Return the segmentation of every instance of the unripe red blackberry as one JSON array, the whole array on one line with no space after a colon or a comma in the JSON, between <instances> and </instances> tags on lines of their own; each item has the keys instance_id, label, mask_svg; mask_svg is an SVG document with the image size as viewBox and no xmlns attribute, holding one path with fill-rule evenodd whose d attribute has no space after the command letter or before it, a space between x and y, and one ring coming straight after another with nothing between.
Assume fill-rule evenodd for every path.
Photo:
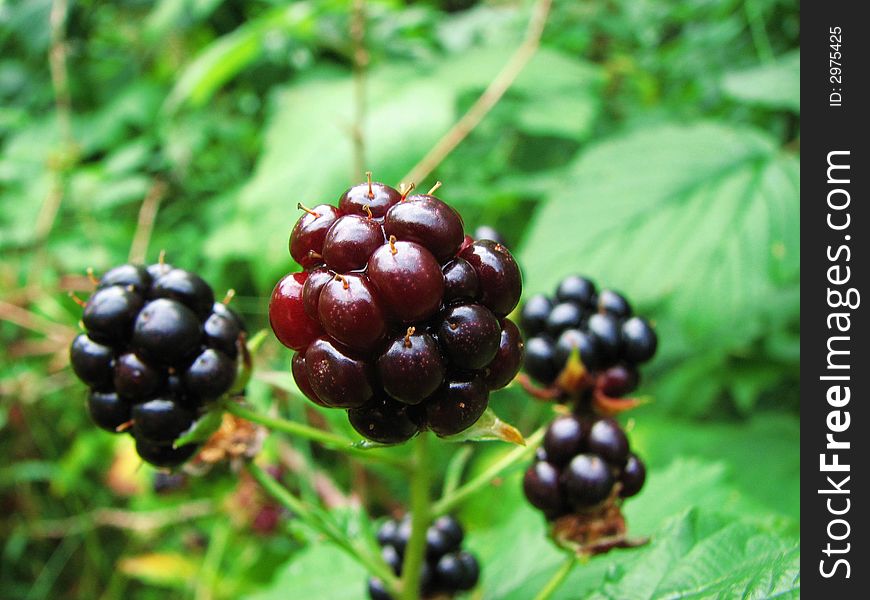
<instances>
[{"instance_id":1,"label":"unripe red blackberry","mask_svg":"<svg viewBox=\"0 0 870 600\"><path fill-rule=\"evenodd\" d=\"M292 364L292 373L304 395L320 405L349 409L350 422L364 437L384 443L402 442L425 428L443 436L456 434L473 425L487 407L490 391L504 387L514 378L522 361L524 343L517 327L505 317L516 305L521 292L521 274L515 261L503 244L487 240L477 242L465 235L461 216L444 201L430 194L406 196L383 184L368 182L350 188L341 197L337 208L321 204L304 210L291 235L291 255L306 271L285 277L278 285L270 303L270 320L278 340L298 353Z\"/></svg>"},{"instance_id":2,"label":"unripe red blackberry","mask_svg":"<svg viewBox=\"0 0 870 600\"><path fill-rule=\"evenodd\" d=\"M111 432L129 431L135 436L137 450L143 460L162 467L177 466L192 456L199 447L194 443L175 449L173 445L180 435L191 427L207 403L226 393L234 382L238 368L238 350L244 323L226 304L214 302L213 290L196 274L160 262L149 266L123 265L111 269L98 281L96 290L85 304L83 323L87 332L76 337L70 347L70 361L76 375L92 388L87 400L87 409L96 425Z\"/></svg>"}]
</instances>

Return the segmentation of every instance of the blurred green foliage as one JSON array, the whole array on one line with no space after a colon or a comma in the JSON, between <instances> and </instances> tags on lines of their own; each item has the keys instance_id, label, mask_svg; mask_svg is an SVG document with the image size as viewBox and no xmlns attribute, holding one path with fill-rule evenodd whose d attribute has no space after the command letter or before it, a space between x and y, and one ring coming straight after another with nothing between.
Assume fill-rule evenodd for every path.
<instances>
[{"instance_id":1,"label":"blurred green foliage","mask_svg":"<svg viewBox=\"0 0 870 600\"><path fill-rule=\"evenodd\" d=\"M65 349L79 317L67 291L87 292L86 267L98 272L127 259L145 197L160 197L146 259L165 249L169 262L201 272L217 289L236 288L236 305L254 329L262 326L271 285L292 266L285 246L298 203L333 201L348 184L359 181L351 136L355 123L351 2L248 0L77 1L35 0L0 3L0 447L0 591L8 598L253 597L362 598L365 575L360 568L283 514L270 533L257 533L265 502L246 479L223 468L171 492L154 492L152 469L137 469L128 440L98 432L86 420L78 386L65 366ZM799 94L798 3L791 0L569 1L555 1L539 51L491 113L420 187L443 180L442 196L462 212L469 228L486 223L502 231L524 266L527 292L549 291L563 275L580 271L627 293L660 330L660 354L644 375L643 391L655 400L633 414L632 442L649 461L649 488L626 506L631 531L654 539L640 550L615 552L576 568L555 598L625 598L799 595L798 404L800 347ZM521 41L532 6L525 1L367 1L366 113L362 124L366 167L386 182L397 183L480 95ZM483 597L529 599L560 565L561 557L543 536L543 521L522 501L515 472L462 507L471 546L484 560ZM381 467L365 468L305 443L271 436L263 452L275 459L293 457L297 472L317 472L363 498L375 516L397 508L406 497L405 481ZM335 428L348 427L341 416L307 408L300 399L255 381L248 393L253 403ZM492 398L495 411L528 433L551 413L510 388ZM286 371L288 354L270 342L259 367ZM479 471L505 449L479 446L470 469ZM303 495L315 494L307 479L292 473L286 480ZM454 447L441 444L437 453L440 476ZM359 511L349 511L348 523L367 520Z\"/></svg>"}]
</instances>

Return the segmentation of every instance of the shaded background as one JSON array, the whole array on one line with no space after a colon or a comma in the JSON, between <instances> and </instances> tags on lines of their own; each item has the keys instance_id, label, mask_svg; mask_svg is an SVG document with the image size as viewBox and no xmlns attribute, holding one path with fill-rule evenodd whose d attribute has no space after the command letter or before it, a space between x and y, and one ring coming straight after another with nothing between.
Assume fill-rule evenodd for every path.
<instances>
[{"instance_id":1,"label":"shaded background","mask_svg":"<svg viewBox=\"0 0 870 600\"><path fill-rule=\"evenodd\" d=\"M100 272L131 257L154 261L162 248L172 264L198 270L217 290L236 289L234 304L254 330L264 326L268 295L278 278L292 268L286 242L300 203L330 202L371 168L377 179L397 185L492 82L523 40L531 16L543 2L365 2L364 45L355 44L352 2L178 0L102 2L0 2L0 452L0 596L14 598L239 598L362 598L364 572L266 501L248 480L222 467L203 477L170 482L138 464L127 436L109 436L87 422L82 389L66 366L66 348L81 314L66 292L88 296L87 266ZM527 293L551 290L562 276L579 271L626 293L660 330L660 353L645 372L641 390L654 401L631 415L631 440L651 469L646 490L626 504L631 532L654 535L647 548L600 557L577 569L555 597L647 598L683 592L701 597L749 589L758 597L799 595L799 271L799 5L785 0L651 2L590 0L554 3L538 51L498 104L419 187L443 180L440 195L463 213L468 229L487 223L501 231L523 267ZM562 559L543 537L543 521L520 497L518 471L465 505L461 514L485 571L480 597L525 599L534 596ZM303 496L324 498L350 527L362 518L347 495L362 499L375 517L398 509L407 492L401 479L298 441L271 435L264 451ZM253 403L328 427L347 428L343 415L317 410L297 397L255 380L248 394ZM511 388L493 396L491 407L528 434L552 412ZM270 339L259 362L263 371L288 371L289 353ZM476 445L471 470L479 470L506 449ZM440 444L440 469L456 446ZM328 490L308 485L312 472Z\"/></svg>"}]
</instances>

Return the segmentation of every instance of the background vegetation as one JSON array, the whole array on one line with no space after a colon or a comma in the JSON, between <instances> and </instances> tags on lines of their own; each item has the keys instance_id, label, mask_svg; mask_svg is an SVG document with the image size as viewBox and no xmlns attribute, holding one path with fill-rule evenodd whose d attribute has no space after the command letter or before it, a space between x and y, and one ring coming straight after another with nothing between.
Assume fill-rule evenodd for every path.
<instances>
[{"instance_id":1,"label":"background vegetation","mask_svg":"<svg viewBox=\"0 0 870 600\"><path fill-rule=\"evenodd\" d=\"M99 272L132 256L153 261L161 248L175 265L198 270L218 289L237 289L235 304L254 330L265 325L266 302L273 283L292 266L285 243L299 202L332 201L367 168L385 182L398 183L487 88L522 41L531 15L545 2L366 1L364 50L354 43L351 2L251 0L0 1L0 457L0 595L10 598L321 598L363 598L364 571L268 501L250 480L223 468L160 492L152 469L137 464L128 436L110 436L91 426L83 409L83 390L66 367L66 346L77 328L79 311L66 292L88 293L87 266ZM655 401L631 414L632 442L649 464L648 488L625 506L632 533L653 536L650 546L601 556L574 570L556 598L761 597L799 595L799 97L798 3L792 0L555 1L538 51L494 109L419 186L442 180L442 196L461 210L469 227L489 223L503 232L523 265L527 292L548 291L566 274L580 272L627 293L657 323L662 343L642 387ZM478 598L531 599L563 560L544 536L544 520L522 500L517 470L463 505L460 513L485 570ZM322 497L351 532L366 522L360 503L377 517L400 509L407 493L402 478L285 436L271 435L263 451L303 497ZM347 428L345 421L259 379L248 390L251 402L324 427ZM511 388L493 397L494 410L528 434L552 413ZM288 386L289 354L270 339L257 366ZM507 450L501 445L475 445L469 470L476 473ZM456 445L439 444L441 470Z\"/></svg>"}]
</instances>

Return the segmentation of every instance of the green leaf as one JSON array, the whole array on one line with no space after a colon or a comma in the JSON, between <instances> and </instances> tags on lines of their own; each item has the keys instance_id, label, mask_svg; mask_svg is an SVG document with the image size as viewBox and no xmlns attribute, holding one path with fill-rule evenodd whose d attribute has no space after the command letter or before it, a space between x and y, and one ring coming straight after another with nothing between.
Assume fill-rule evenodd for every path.
<instances>
[{"instance_id":1,"label":"green leaf","mask_svg":"<svg viewBox=\"0 0 870 600\"><path fill-rule=\"evenodd\" d=\"M209 439L220 427L222 423L223 412L217 405L197 420L191 427L174 441L173 447L177 448L186 444L203 442Z\"/></svg>"},{"instance_id":2,"label":"green leaf","mask_svg":"<svg viewBox=\"0 0 870 600\"><path fill-rule=\"evenodd\" d=\"M788 306L789 313L782 314L783 305L771 305L768 299L784 290L799 290L800 251L799 228L799 162L779 151L773 140L753 130L737 129L712 122L687 127L657 126L604 142L583 154L535 216L520 256L528 292L550 292L561 278L572 272L587 273L604 285L625 291L640 307L657 307L653 315L667 330L660 351L660 360L679 362L691 357L710 364L721 360L723 354L739 351L769 330L799 318L799 304ZM694 401L682 395L655 398L673 405ZM715 387L706 402L716 396Z\"/></svg>"},{"instance_id":3,"label":"green leaf","mask_svg":"<svg viewBox=\"0 0 870 600\"><path fill-rule=\"evenodd\" d=\"M205 243L206 255L215 260L245 259L255 255L261 258L251 264L257 281L265 288L273 286L277 274L296 268L286 256L288 235L299 214L297 203L335 202L345 187L363 179L363 173L353 173L353 146L350 134L354 120L353 83L349 72L322 68L315 73L301 76L291 85L274 94L264 147L254 174L238 194L238 214L212 233ZM460 100L481 92L503 65L508 52L501 46L482 48L425 65L394 64L372 68L367 75L367 111L363 131L367 141L366 168L373 170L375 179L395 185L460 117ZM515 84L516 100L534 105L558 87L593 102L589 89L601 81L597 70L583 62L569 60L559 53L542 51L534 58ZM536 71L564 72L548 86ZM584 119L598 113L596 103L583 113ZM591 123L577 123L568 128L589 127Z\"/></svg>"},{"instance_id":4,"label":"green leaf","mask_svg":"<svg viewBox=\"0 0 870 600\"><path fill-rule=\"evenodd\" d=\"M451 442L480 441L503 441L519 445L525 445L525 441L521 433L514 426L501 420L489 406L474 425L460 433L442 438Z\"/></svg>"},{"instance_id":5,"label":"green leaf","mask_svg":"<svg viewBox=\"0 0 870 600\"><path fill-rule=\"evenodd\" d=\"M206 103L219 88L259 57L266 47L271 36L276 34L302 36L312 32L314 12L308 3L298 3L290 6L273 9L257 19L250 21L215 41L204 49L184 70L167 98L164 109L171 113L185 103L200 107Z\"/></svg>"},{"instance_id":6,"label":"green leaf","mask_svg":"<svg viewBox=\"0 0 870 600\"><path fill-rule=\"evenodd\" d=\"M657 598L800 598L800 547L798 542L784 540L749 524L705 515L695 509L673 520L656 535L650 547L636 554L631 565L626 565L621 574L606 583L592 598L596 600L651 600Z\"/></svg>"},{"instance_id":7,"label":"green leaf","mask_svg":"<svg viewBox=\"0 0 870 600\"><path fill-rule=\"evenodd\" d=\"M297 598L308 598L322 600L358 600L365 596L366 574L365 570L338 548L332 544L321 542L312 545L298 554L280 571L267 589L247 596L247 600L285 600L290 596Z\"/></svg>"},{"instance_id":8,"label":"green leaf","mask_svg":"<svg viewBox=\"0 0 870 600\"><path fill-rule=\"evenodd\" d=\"M800 50L795 50L779 57L773 62L748 69L726 73L722 78L722 87L726 94L738 101L774 109L784 109L800 113Z\"/></svg>"}]
</instances>

